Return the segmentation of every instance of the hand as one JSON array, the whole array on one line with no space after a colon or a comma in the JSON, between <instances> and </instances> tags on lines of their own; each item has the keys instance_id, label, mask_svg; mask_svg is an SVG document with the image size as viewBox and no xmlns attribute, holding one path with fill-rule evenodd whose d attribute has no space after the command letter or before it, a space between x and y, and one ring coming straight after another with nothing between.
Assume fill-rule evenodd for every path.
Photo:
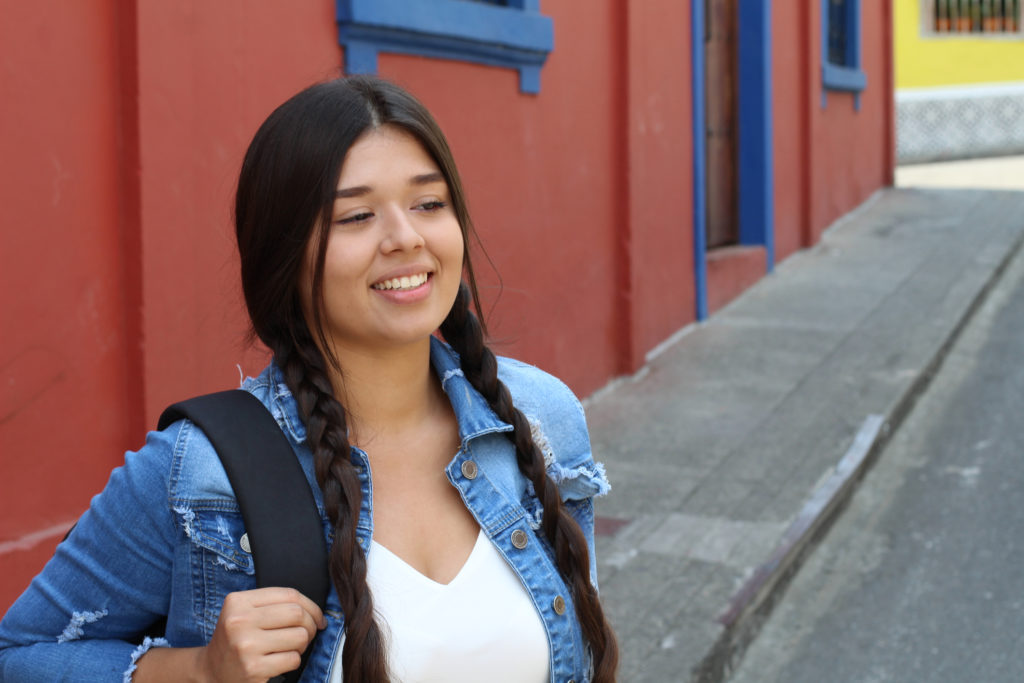
<instances>
[{"instance_id":1,"label":"hand","mask_svg":"<svg viewBox=\"0 0 1024 683\"><path fill-rule=\"evenodd\" d=\"M211 642L198 655L202 680L254 683L262 683L273 677L295 669L299 666L302 654L319 629L325 628L326 622L321 610L313 601L294 589L273 587L231 593L226 596Z\"/></svg>"}]
</instances>

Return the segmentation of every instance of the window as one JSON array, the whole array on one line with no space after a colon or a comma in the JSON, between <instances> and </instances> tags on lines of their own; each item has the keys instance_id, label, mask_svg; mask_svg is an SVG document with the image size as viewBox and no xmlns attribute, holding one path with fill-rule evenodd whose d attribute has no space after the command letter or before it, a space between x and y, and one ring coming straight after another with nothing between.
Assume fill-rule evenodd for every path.
<instances>
[{"instance_id":1,"label":"window","mask_svg":"<svg viewBox=\"0 0 1024 683\"><path fill-rule=\"evenodd\" d=\"M1018 38L1022 37L1021 14L1022 0L925 0L922 10L922 32L931 35L959 35L970 34L974 37L1011 37Z\"/></svg>"},{"instance_id":2,"label":"window","mask_svg":"<svg viewBox=\"0 0 1024 683\"><path fill-rule=\"evenodd\" d=\"M377 73L377 55L381 52L400 53L461 60L517 69L520 76L520 92L539 93L541 68L553 46L553 21L539 12L539 0L336 0L339 40L345 50L345 68L348 73Z\"/></svg>"},{"instance_id":3,"label":"window","mask_svg":"<svg viewBox=\"0 0 1024 683\"><path fill-rule=\"evenodd\" d=\"M826 94L828 90L833 90L853 92L855 107L859 109L859 94L866 86L866 74L861 70L860 57L861 25L860 0L822 0L822 80L823 84L822 107L826 105Z\"/></svg>"}]
</instances>

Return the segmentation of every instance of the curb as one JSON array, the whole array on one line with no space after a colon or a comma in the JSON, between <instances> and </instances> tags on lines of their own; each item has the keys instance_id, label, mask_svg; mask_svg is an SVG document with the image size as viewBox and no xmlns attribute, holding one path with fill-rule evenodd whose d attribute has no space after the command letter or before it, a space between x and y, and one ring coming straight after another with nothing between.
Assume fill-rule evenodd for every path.
<instances>
[{"instance_id":1,"label":"curb","mask_svg":"<svg viewBox=\"0 0 1024 683\"><path fill-rule=\"evenodd\" d=\"M902 423L920 396L928 387L953 346L1024 245L1024 235L1016 239L969 304L945 340L922 370L885 415L869 415L863 422L852 443L829 476L815 488L768 558L757 567L751 576L731 598L727 607L717 620L723 629L719 637L693 671L690 679L691 683L721 683L727 680L809 554L826 534L856 490L860 481L876 462L889 437Z\"/></svg>"}]
</instances>

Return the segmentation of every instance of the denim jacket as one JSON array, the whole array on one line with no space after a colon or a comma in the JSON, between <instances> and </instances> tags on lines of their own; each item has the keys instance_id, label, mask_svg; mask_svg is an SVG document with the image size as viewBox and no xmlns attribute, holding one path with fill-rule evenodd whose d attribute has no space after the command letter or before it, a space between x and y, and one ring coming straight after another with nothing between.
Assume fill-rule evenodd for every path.
<instances>
[{"instance_id":1,"label":"denim jacket","mask_svg":"<svg viewBox=\"0 0 1024 683\"><path fill-rule=\"evenodd\" d=\"M138 658L153 646L197 647L210 641L226 594L256 587L253 560L241 541L244 529L238 507L218 457L203 432L185 419L160 432L150 433L143 448L129 454L42 571L0 622L0 681L130 681ZM499 419L461 373L456 354L444 343L432 338L431 361L457 416L461 445L445 472L484 531L521 579L545 625L549 639L551 682L588 681L590 663L569 592L554 564L552 550L540 529L541 508L530 483L518 470L513 446L505 434L513 428ZM529 418L535 440L568 508L582 527L590 549L592 581L596 587L592 498L609 490L602 466L593 461L582 407L565 384L534 367L502 357L498 375L508 387L518 408ZM241 387L261 400L271 411L289 439L309 481L330 543L330 532L297 404L273 363L256 378L247 379ZM327 628L318 634L301 681L326 681L339 648L344 619L333 587L326 605ZM372 535L372 485L368 455L354 447L350 456L360 476L363 501L357 532L360 547L366 552ZM140 640L139 634L162 615L168 615L165 637Z\"/></svg>"}]
</instances>

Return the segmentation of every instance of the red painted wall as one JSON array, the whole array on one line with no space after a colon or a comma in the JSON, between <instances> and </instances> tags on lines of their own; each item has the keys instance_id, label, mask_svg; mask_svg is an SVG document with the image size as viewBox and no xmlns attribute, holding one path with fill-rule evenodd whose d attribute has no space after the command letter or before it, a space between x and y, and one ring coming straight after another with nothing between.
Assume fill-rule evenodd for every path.
<instances>
[{"instance_id":1,"label":"red painted wall","mask_svg":"<svg viewBox=\"0 0 1024 683\"><path fill-rule=\"evenodd\" d=\"M55 537L84 509L132 438L125 415L131 413L132 381L122 360L129 352L121 295L125 285L119 166L119 53L114 2L68 3L54 1L34 3L4 2L0 34L4 66L0 71L0 159L0 203L4 215L0 237L0 543L0 608L5 607L52 551ZM42 547L26 534L39 531L49 541Z\"/></svg>"},{"instance_id":2,"label":"red painted wall","mask_svg":"<svg viewBox=\"0 0 1024 683\"><path fill-rule=\"evenodd\" d=\"M18 4L19 21L3 23L3 54L26 68L3 73L5 91L15 105L4 110L5 155L5 189L13 215L51 229L2 232L9 283L38 282L28 295L9 285L0 304L4 319L3 376L19 380L5 389L0 476L5 483L0 541L0 605L7 605L51 552L65 525L79 513L127 448L136 446L163 406L183 396L237 385L239 370L255 374L267 359L246 343L229 214L237 169L249 137L271 108L307 83L337 74L342 62L331 2L260 7L241 2L138 3L132 0L111 0L74 13L61 3ZM690 219L689 49L677 36L688 36L688 13L669 0L659 0L659 15L641 11L620 0L589 2L585 13L567 3L545 3L556 28L556 47L545 66L541 96L521 95L516 72L453 61L381 55L379 72L406 85L426 102L448 133L466 184L478 231L495 268L477 257L495 347L557 372L582 396L641 364L644 352L693 317ZM46 481L59 502L37 495ZM659 209L671 195L673 212Z\"/></svg>"},{"instance_id":3,"label":"red painted wall","mask_svg":"<svg viewBox=\"0 0 1024 683\"><path fill-rule=\"evenodd\" d=\"M887 118L892 118L888 106L890 94L882 91L886 83L885 70L892 66L883 64L885 30L882 23L892 20L885 14L885 3L862 3L862 66L867 76L869 86L861 93L860 110L854 109L853 94L829 92L826 108L815 108L811 126L812 173L811 204L812 240L816 242L825 227L842 215L855 207L887 182L887 154L882 143ZM820 6L814 3L812 22L820 22ZM821 36L819 31L812 41L816 51L820 49ZM876 144L864 144L872 139Z\"/></svg>"},{"instance_id":4,"label":"red painted wall","mask_svg":"<svg viewBox=\"0 0 1024 683\"><path fill-rule=\"evenodd\" d=\"M819 106L820 62L808 48L811 38L810 7L814 2L788 3L777 2L772 4L773 66L773 125L775 204L774 210L775 258L777 262L810 244L809 213L810 154L809 122L815 108ZM793 39L778 39L788 33Z\"/></svg>"},{"instance_id":5,"label":"red painted wall","mask_svg":"<svg viewBox=\"0 0 1024 683\"><path fill-rule=\"evenodd\" d=\"M4 1L0 44L5 66L0 72L4 105L0 110L0 191L5 214L0 244L0 528L0 610L12 601L52 553L54 545L123 458L123 451L138 445L160 409L174 398L237 385L239 362L251 373L263 366L261 354L246 347L230 222L230 199L244 147L269 109L306 84L338 72L340 61L331 3L262 6L258 14L246 2L135 3L129 0L24 3Z\"/></svg>"},{"instance_id":6,"label":"red painted wall","mask_svg":"<svg viewBox=\"0 0 1024 683\"><path fill-rule=\"evenodd\" d=\"M693 223L693 163L690 16L689 4L670 0L651 0L641 3L628 3L628 167L628 227L631 237L628 247L630 275L630 317L632 330L624 370L633 371L641 366L648 351L696 317Z\"/></svg>"},{"instance_id":7,"label":"red painted wall","mask_svg":"<svg viewBox=\"0 0 1024 683\"><path fill-rule=\"evenodd\" d=\"M254 12L252 4L241 0L211 3L195 0L190 2L138 3L138 46L140 191L142 328L145 425L152 425L162 408L179 397L238 385L240 363L247 374L255 374L265 363L265 356L246 347L246 325L239 286L231 214L234 186L244 150L259 124L276 105L309 83L340 73L341 55L334 23L333 3L271 3Z\"/></svg>"},{"instance_id":8,"label":"red painted wall","mask_svg":"<svg viewBox=\"0 0 1024 683\"><path fill-rule=\"evenodd\" d=\"M862 67L867 77L867 87L860 95L860 108L855 110L853 93L829 91L825 108L821 103L821 7L819 3L773 3L773 88L775 95L773 102L775 160L775 261L780 261L797 250L816 243L827 226L868 198L875 190L892 183L893 97L892 87L891 0L861 4ZM795 33L801 40L778 39Z\"/></svg>"},{"instance_id":9,"label":"red painted wall","mask_svg":"<svg viewBox=\"0 0 1024 683\"><path fill-rule=\"evenodd\" d=\"M0 231L0 526L0 607L5 608L46 560L67 524L82 511L127 449L138 446L162 407L180 397L238 385L239 369L254 375L267 359L247 344L229 210L244 147L269 111L295 90L338 73L344 57L337 43L333 1L253 4L237 0L162 3L114 0L81 3L1 1L6 21L0 23L2 202L6 215ZM495 348L554 371L582 396L641 365L648 351L695 317L692 217L691 49L689 4L671 0L546 2L541 10L555 20L555 48L543 70L540 96L520 94L516 72L454 61L382 54L379 73L404 84L426 102L448 134L464 179L478 232L495 269L479 253L476 260ZM869 88L856 115L847 96L831 95L827 111L818 105L817 62L800 53L801 40L775 40L776 218L778 257L793 252L882 183L885 156L872 146L851 147L886 121L877 72L888 67L872 28L883 16L865 5L865 54ZM817 55L817 12L774 2L776 35L791 35L790 23L797 20Z\"/></svg>"}]
</instances>

